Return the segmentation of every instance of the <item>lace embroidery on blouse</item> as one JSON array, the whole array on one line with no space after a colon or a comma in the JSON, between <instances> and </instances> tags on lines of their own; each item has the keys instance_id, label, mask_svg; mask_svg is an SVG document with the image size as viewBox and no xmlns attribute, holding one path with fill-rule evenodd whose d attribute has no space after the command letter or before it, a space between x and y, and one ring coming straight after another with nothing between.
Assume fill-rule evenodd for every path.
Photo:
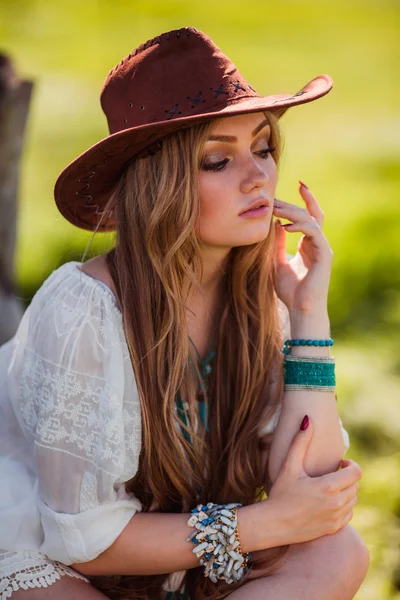
<instances>
[{"instance_id":1,"label":"lace embroidery on blouse","mask_svg":"<svg viewBox=\"0 0 400 600\"><path fill-rule=\"evenodd\" d=\"M77 457L88 461L112 475L119 474L124 467L125 457L120 451L120 432L122 417L119 411L121 393L116 388L116 382L111 383L93 376L68 370L37 355L32 350L26 349L21 373L21 411L26 429L35 439L35 444L53 450L70 453ZM124 419L125 428L132 431L136 429L134 414L125 410ZM125 447L134 453L136 449L132 436L125 440ZM99 438L102 442L102 446L99 450Z\"/></svg>"},{"instance_id":2,"label":"lace embroidery on blouse","mask_svg":"<svg viewBox=\"0 0 400 600\"><path fill-rule=\"evenodd\" d=\"M36 446L66 453L89 462L96 468L113 476L123 475L128 480L136 473L141 441L141 425L140 406L120 312L113 302L104 302L104 296L111 296L92 278L83 273L72 263L60 268L72 268L77 281L68 287L62 284L62 295L59 290L52 294L48 287L58 283L61 272L56 279L54 272L38 292L38 296L43 294L44 302L39 303L43 309L39 314L32 314L30 340L44 339L41 329L50 327L56 341L50 348L43 342L39 353L28 344L24 349L20 384L21 412L26 431L33 437ZM112 367L118 361L130 375L125 382ZM127 394L125 387L131 387Z\"/></svg>"},{"instance_id":3,"label":"lace embroidery on blouse","mask_svg":"<svg viewBox=\"0 0 400 600\"><path fill-rule=\"evenodd\" d=\"M33 588L45 588L59 580L62 576L66 575L77 578L89 583L88 579L74 570L59 562L50 560L39 553L27 552L14 553L10 552L2 555L0 561L0 600L5 600L11 597L14 592L21 589L26 590Z\"/></svg>"}]
</instances>

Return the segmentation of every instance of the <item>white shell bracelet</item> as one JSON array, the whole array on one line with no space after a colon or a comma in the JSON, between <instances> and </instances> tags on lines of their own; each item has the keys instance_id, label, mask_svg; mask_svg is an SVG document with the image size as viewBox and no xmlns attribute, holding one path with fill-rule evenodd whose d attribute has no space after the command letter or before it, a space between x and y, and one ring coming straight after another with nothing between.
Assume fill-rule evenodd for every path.
<instances>
[{"instance_id":1,"label":"white shell bracelet","mask_svg":"<svg viewBox=\"0 0 400 600\"><path fill-rule=\"evenodd\" d=\"M200 560L200 564L204 566L204 575L210 578L213 583L217 583L218 579L223 579L229 584L241 581L248 569L248 562L251 557L251 553L242 553L238 532L237 508L243 506L239 503L234 503L223 505L218 505L211 502L206 505L199 504L191 511L191 515L186 524L196 528L186 540L197 545L192 550Z\"/></svg>"}]
</instances>

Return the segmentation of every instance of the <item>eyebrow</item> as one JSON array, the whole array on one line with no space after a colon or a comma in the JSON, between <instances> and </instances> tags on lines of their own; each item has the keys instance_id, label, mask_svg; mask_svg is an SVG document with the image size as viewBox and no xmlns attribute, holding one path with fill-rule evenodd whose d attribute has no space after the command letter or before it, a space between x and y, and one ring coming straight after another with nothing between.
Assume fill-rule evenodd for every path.
<instances>
[{"instance_id":1,"label":"eyebrow","mask_svg":"<svg viewBox=\"0 0 400 600\"><path fill-rule=\"evenodd\" d=\"M208 139L207 141L211 141L232 142L237 142L237 137L233 136L215 135L211 135ZM254 137L266 126L270 127L268 120L264 120L258 125L252 133L252 137Z\"/></svg>"}]
</instances>

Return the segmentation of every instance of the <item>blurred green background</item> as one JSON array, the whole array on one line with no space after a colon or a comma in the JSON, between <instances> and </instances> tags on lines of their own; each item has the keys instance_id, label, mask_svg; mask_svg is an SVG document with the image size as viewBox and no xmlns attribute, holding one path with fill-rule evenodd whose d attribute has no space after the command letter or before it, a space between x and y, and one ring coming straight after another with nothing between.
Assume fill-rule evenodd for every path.
<instances>
[{"instance_id":1,"label":"blurred green background","mask_svg":"<svg viewBox=\"0 0 400 600\"><path fill-rule=\"evenodd\" d=\"M400 177L399 44L400 6L398 0L336 0L226 1L205 0L197 3L185 1L59 0L1 0L0 5L0 49L13 56L19 75L35 80L21 174L16 270L22 297L26 304L50 272L66 260L79 260L90 243L88 257L104 251L112 242L112 236L81 231L66 221L56 210L52 189L59 172L79 154L107 134L106 122L99 103L100 88L109 70L139 44L165 31L191 25L210 35L260 94L295 93L318 74L327 73L335 80L332 92L322 99L289 110L281 119L285 146L276 197L302 205L297 182L302 179L314 193L325 211L325 232L335 253L329 308L336 347L339 411L352 443L347 456L358 461L363 470L358 503L352 523L366 540L371 556L371 569L356 598L360 600L400 599L400 400L400 227L399 181ZM288 252L294 252L300 235L288 234Z\"/></svg>"}]
</instances>

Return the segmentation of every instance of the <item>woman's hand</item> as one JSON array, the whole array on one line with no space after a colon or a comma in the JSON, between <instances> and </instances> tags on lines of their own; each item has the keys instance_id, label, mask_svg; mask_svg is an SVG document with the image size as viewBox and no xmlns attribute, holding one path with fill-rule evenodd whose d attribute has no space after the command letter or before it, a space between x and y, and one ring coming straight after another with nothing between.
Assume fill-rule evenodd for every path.
<instances>
[{"instance_id":1,"label":"woman's hand","mask_svg":"<svg viewBox=\"0 0 400 600\"><path fill-rule=\"evenodd\" d=\"M332 534L344 527L353 517L353 508L357 502L357 495L359 487L358 481L362 476L362 471L355 461L344 459L340 470L317 477L309 477L303 468L304 458L313 434L311 419L306 430L299 430L294 437L286 457L270 490L268 499L260 502L260 512L258 526L261 530L265 520L265 529L269 534L273 528L276 535L276 546L310 541L325 535ZM263 519L263 508L265 513L265 519Z\"/></svg>"},{"instance_id":2,"label":"woman's hand","mask_svg":"<svg viewBox=\"0 0 400 600\"><path fill-rule=\"evenodd\" d=\"M333 253L325 236L322 231L324 215L316 199L310 190L303 185L299 188L300 194L307 208L301 208L295 205L276 199L274 201L274 214L279 218L275 223L277 238L276 272L277 278L277 295L287 307L290 313L307 314L326 311ZM300 232L304 234L301 238L298 245L296 255L288 262L286 254L286 237L285 230L291 232ZM292 222L282 226L279 219L286 219Z\"/></svg>"}]
</instances>

